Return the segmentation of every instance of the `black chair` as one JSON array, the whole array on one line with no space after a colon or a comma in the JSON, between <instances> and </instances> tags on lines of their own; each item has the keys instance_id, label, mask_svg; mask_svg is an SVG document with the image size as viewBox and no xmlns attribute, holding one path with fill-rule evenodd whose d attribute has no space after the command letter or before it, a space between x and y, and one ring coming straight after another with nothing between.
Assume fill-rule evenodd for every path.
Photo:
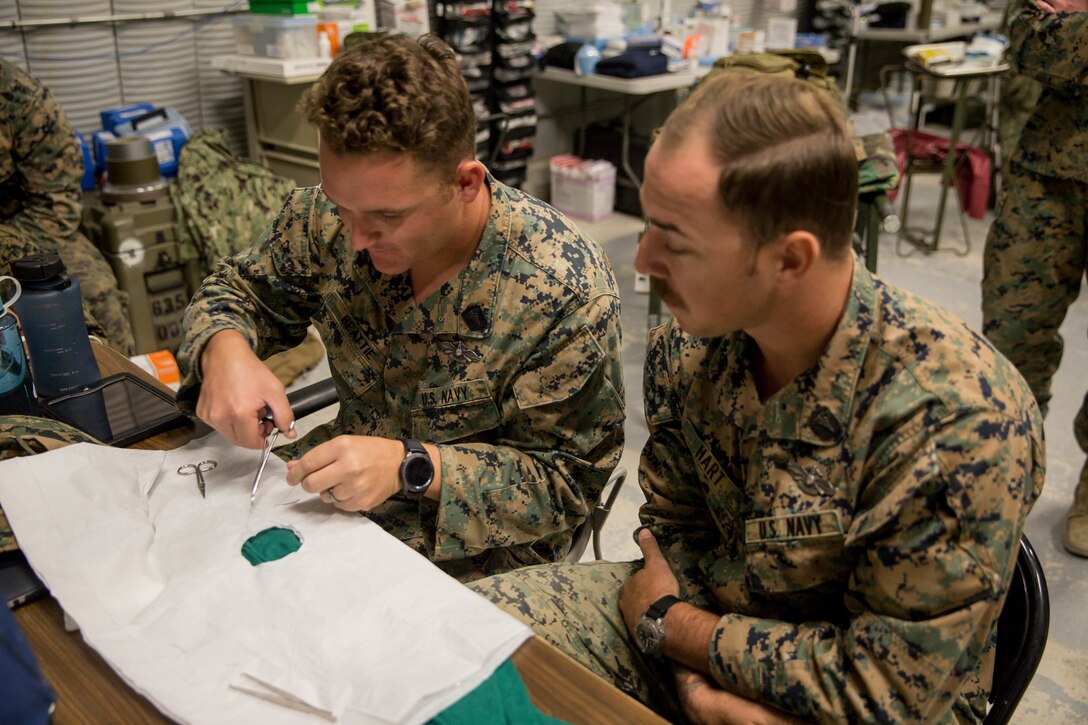
<instances>
[{"instance_id":1,"label":"black chair","mask_svg":"<svg viewBox=\"0 0 1088 725\"><path fill-rule=\"evenodd\" d=\"M573 563L580 560L591 538L596 559L601 560L600 532L610 512L612 506L626 478L627 470L621 467L615 470L603 490L601 499L596 505L590 515L575 531L566 561ZM328 378L291 392L287 396L297 420L326 407L338 403L337 393L332 379ZM609 491L606 499L604 491Z\"/></svg>"},{"instance_id":2,"label":"black chair","mask_svg":"<svg viewBox=\"0 0 1088 725\"><path fill-rule=\"evenodd\" d=\"M1050 613L1048 590L1040 562L1027 537L1022 536L1015 569L1006 600L998 621L994 671L989 701L991 705L984 720L985 725L1003 725L1009 722L1016 707L1030 683L1042 657L1048 636Z\"/></svg>"},{"instance_id":3,"label":"black chair","mask_svg":"<svg viewBox=\"0 0 1088 725\"><path fill-rule=\"evenodd\" d=\"M602 490L601 498L593 509L589 517L575 529L571 547L565 560L569 563L575 563L580 561L591 537L595 560L602 560L602 555L600 541L600 533L623 484L626 480L627 472L625 468L617 467Z\"/></svg>"}]
</instances>

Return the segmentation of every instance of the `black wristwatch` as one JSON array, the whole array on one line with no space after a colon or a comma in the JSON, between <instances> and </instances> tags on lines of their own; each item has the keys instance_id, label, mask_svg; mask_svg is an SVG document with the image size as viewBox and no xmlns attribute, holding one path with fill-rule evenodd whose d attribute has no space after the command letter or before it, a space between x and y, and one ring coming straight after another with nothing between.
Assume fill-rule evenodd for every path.
<instances>
[{"instance_id":1,"label":"black wristwatch","mask_svg":"<svg viewBox=\"0 0 1088 725\"><path fill-rule=\"evenodd\" d=\"M400 438L405 450L405 456L400 466L399 473L402 490L406 495L416 497L424 495L434 479L434 467L429 454L419 442L408 438Z\"/></svg>"},{"instance_id":2,"label":"black wristwatch","mask_svg":"<svg viewBox=\"0 0 1088 725\"><path fill-rule=\"evenodd\" d=\"M635 629L635 643L641 653L652 656L660 656L662 652L665 638L664 618L668 608L681 601L678 597L671 595L666 595L652 603L646 612L637 623Z\"/></svg>"}]
</instances>

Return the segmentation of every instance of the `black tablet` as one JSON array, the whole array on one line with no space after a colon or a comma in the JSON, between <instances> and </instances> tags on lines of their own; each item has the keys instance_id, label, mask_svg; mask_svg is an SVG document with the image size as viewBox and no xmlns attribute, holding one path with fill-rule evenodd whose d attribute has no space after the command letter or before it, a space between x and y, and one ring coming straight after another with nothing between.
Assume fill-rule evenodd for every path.
<instances>
[{"instance_id":1,"label":"black tablet","mask_svg":"<svg viewBox=\"0 0 1088 725\"><path fill-rule=\"evenodd\" d=\"M113 446L122 447L180 425L189 419L178 409L172 396L128 373L119 373L83 387L76 391L42 401L39 406L48 415L87 433L101 441Z\"/></svg>"}]
</instances>

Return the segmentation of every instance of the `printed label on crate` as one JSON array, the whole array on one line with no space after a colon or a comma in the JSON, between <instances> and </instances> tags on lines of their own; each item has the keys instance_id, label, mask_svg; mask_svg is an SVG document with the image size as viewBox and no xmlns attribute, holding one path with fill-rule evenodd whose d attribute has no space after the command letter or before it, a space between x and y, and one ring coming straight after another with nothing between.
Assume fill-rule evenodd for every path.
<instances>
[{"instance_id":1,"label":"printed label on crate","mask_svg":"<svg viewBox=\"0 0 1088 725\"><path fill-rule=\"evenodd\" d=\"M189 300L186 289L168 290L159 294L149 295L148 299L151 307L156 343L165 348L175 348L181 342L181 325L184 312Z\"/></svg>"}]
</instances>

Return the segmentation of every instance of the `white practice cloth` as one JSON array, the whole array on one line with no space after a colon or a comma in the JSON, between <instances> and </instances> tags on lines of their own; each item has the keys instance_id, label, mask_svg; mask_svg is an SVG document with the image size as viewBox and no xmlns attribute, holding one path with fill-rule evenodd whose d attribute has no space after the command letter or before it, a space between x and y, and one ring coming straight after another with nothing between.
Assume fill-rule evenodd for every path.
<instances>
[{"instance_id":1,"label":"white practice cloth","mask_svg":"<svg viewBox=\"0 0 1088 725\"><path fill-rule=\"evenodd\" d=\"M271 455L252 510L249 491L261 452L237 448L215 433L174 451L137 451L82 444L0 463L0 502L30 563L64 609L79 625L84 637L126 681L172 718L197 723L315 723L323 720L230 689L231 683L261 689L242 675L249 673L333 714L343 723L424 723L484 680L531 635L527 628L464 587L364 517L343 512L285 481L286 464ZM276 526L293 529L302 537L301 549L281 559L253 567L241 554L242 543L259 531ZM178 475L177 467L210 459L219 465L205 474L208 498L201 498L194 475Z\"/></svg>"}]
</instances>

